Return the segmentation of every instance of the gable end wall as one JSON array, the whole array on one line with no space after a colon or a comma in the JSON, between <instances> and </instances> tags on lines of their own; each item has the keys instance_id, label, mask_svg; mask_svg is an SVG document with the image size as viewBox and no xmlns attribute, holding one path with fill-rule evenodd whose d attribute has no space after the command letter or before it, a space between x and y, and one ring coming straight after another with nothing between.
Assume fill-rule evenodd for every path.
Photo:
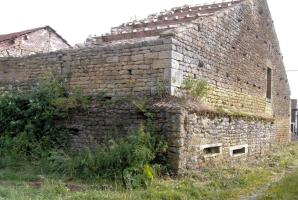
<instances>
[{"instance_id":1,"label":"gable end wall","mask_svg":"<svg viewBox=\"0 0 298 200\"><path fill-rule=\"evenodd\" d=\"M179 89L187 77L190 78L207 80L209 85L209 92L205 100L210 105L216 108L224 108L233 111L265 116L275 118L275 128L276 140L281 143L287 143L290 139L290 91L277 37L274 28L273 22L266 1L246 1L233 8L218 13L214 16L197 20L194 24L187 27L177 32L173 40L171 91L174 95L179 93ZM266 100L266 90L267 68L271 68L273 73L272 84L272 98L270 102Z\"/></svg>"}]
</instances>

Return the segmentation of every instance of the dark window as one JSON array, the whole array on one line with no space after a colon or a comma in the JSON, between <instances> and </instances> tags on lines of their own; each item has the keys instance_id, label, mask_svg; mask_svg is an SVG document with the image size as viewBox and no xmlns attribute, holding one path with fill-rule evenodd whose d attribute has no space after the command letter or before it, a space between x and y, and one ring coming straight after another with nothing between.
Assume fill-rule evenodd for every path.
<instances>
[{"instance_id":1,"label":"dark window","mask_svg":"<svg viewBox=\"0 0 298 200\"><path fill-rule=\"evenodd\" d=\"M235 155L244 154L246 149L245 147L242 148L233 150L233 155Z\"/></svg>"},{"instance_id":2,"label":"dark window","mask_svg":"<svg viewBox=\"0 0 298 200\"><path fill-rule=\"evenodd\" d=\"M291 122L295 123L296 119L297 115L296 117L296 111L294 110L292 110L291 115Z\"/></svg>"},{"instance_id":3,"label":"dark window","mask_svg":"<svg viewBox=\"0 0 298 200\"><path fill-rule=\"evenodd\" d=\"M204 149L204 153L207 154L219 154L220 152L220 146L215 146L217 147L209 147Z\"/></svg>"},{"instance_id":4,"label":"dark window","mask_svg":"<svg viewBox=\"0 0 298 200\"><path fill-rule=\"evenodd\" d=\"M272 94L272 69L268 68L267 69L267 88L266 95L267 99L271 100Z\"/></svg>"}]
</instances>

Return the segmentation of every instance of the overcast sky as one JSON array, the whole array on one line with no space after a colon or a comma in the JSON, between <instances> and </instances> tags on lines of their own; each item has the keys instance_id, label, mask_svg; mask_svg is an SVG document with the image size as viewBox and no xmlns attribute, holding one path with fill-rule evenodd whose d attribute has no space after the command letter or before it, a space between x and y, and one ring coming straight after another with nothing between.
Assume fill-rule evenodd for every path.
<instances>
[{"instance_id":1,"label":"overcast sky","mask_svg":"<svg viewBox=\"0 0 298 200\"><path fill-rule=\"evenodd\" d=\"M106 1L96 0L4 0L1 2L0 23L0 34L4 34L42 26L49 25L53 28L71 44L82 43L90 35L100 35L109 31L111 27L116 26L135 18L141 18L145 17L149 14L155 13L165 9L169 9L176 6L181 6L186 4L211 3L215 0L110 0ZM296 49L298 46L298 27L295 20L298 20L298 14L297 10L298 4L298 0L268 0L275 26L280 42L285 64L288 70L298 70L298 63L296 63ZM298 83L298 72L288 72L288 77L290 82L292 94L292 98L298 98L298 89L296 86Z\"/></svg>"}]
</instances>

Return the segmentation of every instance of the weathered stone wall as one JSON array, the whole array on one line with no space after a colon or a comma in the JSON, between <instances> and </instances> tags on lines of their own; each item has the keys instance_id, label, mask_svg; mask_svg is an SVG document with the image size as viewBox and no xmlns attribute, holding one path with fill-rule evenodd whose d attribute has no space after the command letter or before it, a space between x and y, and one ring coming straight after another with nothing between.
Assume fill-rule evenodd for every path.
<instances>
[{"instance_id":1,"label":"weathered stone wall","mask_svg":"<svg viewBox=\"0 0 298 200\"><path fill-rule=\"evenodd\" d=\"M61 125L69 129L70 133L70 142L72 147L76 149L81 149L87 147L92 148L99 144L108 144L111 139L124 137L138 130L142 127L146 127L148 120L144 113L133 104L131 99L122 99L114 101L107 100L106 104L99 103L95 101L91 102L90 103L87 109L82 110L78 110L72 113L67 121L63 122ZM180 148L179 139L181 134L180 129L181 107L169 102L160 102L153 99L153 101L146 104L146 108L152 115L154 120L152 122L157 131L164 136L168 144L168 151L167 153L169 165L174 171L179 172L179 162L180 164L179 155Z\"/></svg>"},{"instance_id":2,"label":"weathered stone wall","mask_svg":"<svg viewBox=\"0 0 298 200\"><path fill-rule=\"evenodd\" d=\"M45 28L33 32L28 34L26 34L13 40L8 40L0 43L0 57L7 57L11 56L15 57L31 55L37 53L45 53L53 51L55 51L63 49L68 49L70 45L66 44L60 37L56 36L58 35Z\"/></svg>"},{"instance_id":3,"label":"weathered stone wall","mask_svg":"<svg viewBox=\"0 0 298 200\"><path fill-rule=\"evenodd\" d=\"M3 91L12 86L23 87L29 86L41 76L51 71L60 76L65 78L71 87L80 87L86 95L104 94L107 99L122 96L137 96L145 98L167 88L173 97L178 94L183 82L187 77L207 80L209 85L209 91L207 96L204 100L215 112L218 108L251 116L259 116L253 120L245 117L230 117L218 114L214 115L210 114L204 115L194 112L195 103L186 109L180 103L169 106L155 106L157 115L156 124L168 140L169 146L168 155L172 168L177 170L194 169L211 162L224 160L231 161L238 159L245 160L258 156L269 150L271 145L277 142L284 143L288 142L290 138L290 91L277 39L267 5L264 0L258 1L247 0L234 7L197 20L195 23L172 31L167 31L160 36L113 43L91 48L86 48L36 55L23 58L0 58L0 87ZM78 147L99 143L112 136L125 135L139 127L144 118L135 108L118 106L107 108L90 105L87 111L77 111L66 125L71 129L73 147ZM266 100L267 84L267 68L272 69L272 96L270 100ZM261 119L275 119L273 123ZM236 155L232 155L234 150Z\"/></svg>"},{"instance_id":4,"label":"weathered stone wall","mask_svg":"<svg viewBox=\"0 0 298 200\"><path fill-rule=\"evenodd\" d=\"M223 108L234 111L248 113L256 115L264 115L276 118L276 133L277 141L282 142L288 142L290 137L290 91L288 82L272 20L266 1L245 1L234 7L223 12L218 12L213 16L207 17L197 20L195 24L187 26L176 31L173 41L171 93L176 94L186 78L203 79L208 81L210 90L206 100L211 105L215 107ZM267 85L267 68L271 68L273 73L272 84L272 97L270 101L266 98Z\"/></svg>"},{"instance_id":5,"label":"weathered stone wall","mask_svg":"<svg viewBox=\"0 0 298 200\"><path fill-rule=\"evenodd\" d=\"M189 169L194 170L211 163L223 162L244 161L254 160L255 158L260 157L266 153L268 153L272 146L276 144L275 139L274 127L273 123L263 120L254 120L243 117L233 117L209 114L197 114L188 110L184 110L180 116L180 133L181 133L179 154L180 153L179 162L179 169ZM218 148L219 152L212 152L212 148ZM243 152L236 152L242 148ZM237 151L233 153L233 149Z\"/></svg>"},{"instance_id":6,"label":"weathered stone wall","mask_svg":"<svg viewBox=\"0 0 298 200\"><path fill-rule=\"evenodd\" d=\"M220 163L230 163L242 161L248 162L260 157L269 151L275 143L274 122L270 120L236 116L231 116L210 111L204 112L192 108L183 101L152 101L152 103L147 104L148 112L154 114L154 124L158 131L165 136L168 143L168 150L167 155L170 168L179 174L186 170L195 170L205 166ZM146 117L141 111L128 100L124 99L113 104L90 103L89 107L85 110L75 111L67 121L65 126L70 129L72 147L78 149L86 147L93 147L99 144L108 144L110 139L124 137L137 130L146 123ZM219 152L208 152L208 148L213 148L218 147ZM245 148L244 152L237 153L233 154L233 150L241 149Z\"/></svg>"},{"instance_id":7,"label":"weathered stone wall","mask_svg":"<svg viewBox=\"0 0 298 200\"><path fill-rule=\"evenodd\" d=\"M140 128L141 124L145 119L141 112L134 106L128 101L120 101L122 102L114 103L111 105L104 105L100 103L90 103L87 109L79 110L72 113L66 123L66 127L70 130L71 138L70 136L72 148L79 149L86 147L92 147L98 144L106 143L111 139L116 138L123 137L132 132Z\"/></svg>"},{"instance_id":8,"label":"weathered stone wall","mask_svg":"<svg viewBox=\"0 0 298 200\"><path fill-rule=\"evenodd\" d=\"M170 58L171 40L166 38L161 38L141 42L137 42L133 44L118 44L105 46L94 48L87 48L55 52L47 54L42 54L21 58L0 58L0 88L4 89L10 86L23 86L30 85L37 79L44 74L51 72L66 77L68 82L71 87L79 87L87 94L97 94L102 92L109 96L142 95L150 95L156 92L156 85L159 81L165 87L169 87L170 73Z\"/></svg>"}]
</instances>

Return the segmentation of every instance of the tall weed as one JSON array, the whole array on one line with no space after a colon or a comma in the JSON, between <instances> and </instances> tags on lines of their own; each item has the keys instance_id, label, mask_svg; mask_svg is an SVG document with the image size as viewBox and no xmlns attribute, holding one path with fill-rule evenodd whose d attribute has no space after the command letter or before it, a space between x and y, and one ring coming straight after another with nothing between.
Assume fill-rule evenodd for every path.
<instances>
[{"instance_id":1,"label":"tall weed","mask_svg":"<svg viewBox=\"0 0 298 200\"><path fill-rule=\"evenodd\" d=\"M48 160L48 165L52 171L52 172L65 174L69 176L82 178L83 179L91 179L96 178L112 180L122 180L123 184L128 188L147 187L154 178L158 163L156 162L157 158L164 154L167 146L163 138L159 135L144 131L144 129L140 129L140 130L132 134L126 138L111 142L110 145L101 147L94 151L88 150L71 155L67 154L62 151L52 153Z\"/></svg>"}]
</instances>

